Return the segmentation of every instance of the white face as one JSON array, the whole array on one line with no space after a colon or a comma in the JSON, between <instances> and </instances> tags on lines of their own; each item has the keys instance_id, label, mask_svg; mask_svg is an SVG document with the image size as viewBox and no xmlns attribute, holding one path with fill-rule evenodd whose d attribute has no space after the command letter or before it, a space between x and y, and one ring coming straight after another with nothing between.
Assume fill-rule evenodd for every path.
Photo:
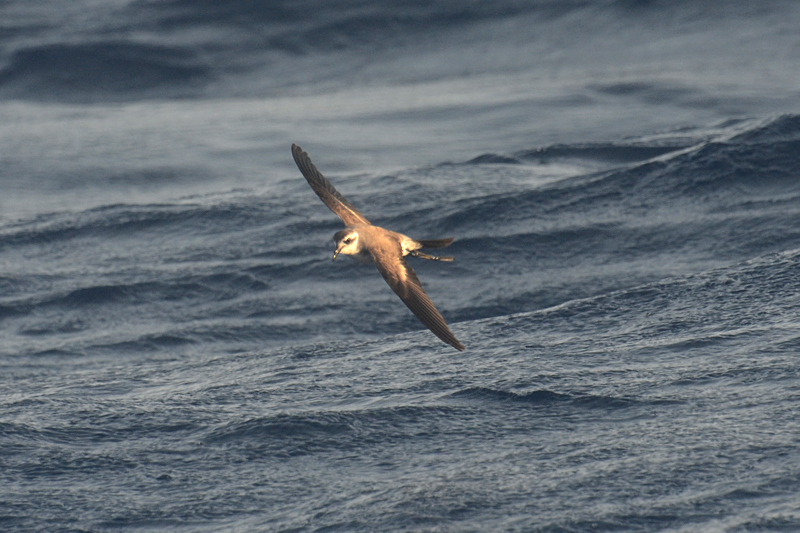
<instances>
[{"instance_id":1,"label":"white face","mask_svg":"<svg viewBox=\"0 0 800 533\"><path fill-rule=\"evenodd\" d=\"M342 237L340 241L337 242L337 251L342 254L349 255L357 255L360 251L360 247L358 235L356 232L350 232Z\"/></svg>"}]
</instances>

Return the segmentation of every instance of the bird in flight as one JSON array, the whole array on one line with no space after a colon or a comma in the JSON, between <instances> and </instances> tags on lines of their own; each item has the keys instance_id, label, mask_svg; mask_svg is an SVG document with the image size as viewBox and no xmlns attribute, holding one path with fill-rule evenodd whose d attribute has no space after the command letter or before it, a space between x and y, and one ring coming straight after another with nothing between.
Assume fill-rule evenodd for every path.
<instances>
[{"instance_id":1,"label":"bird in flight","mask_svg":"<svg viewBox=\"0 0 800 533\"><path fill-rule=\"evenodd\" d=\"M386 282L421 322L441 340L461 351L465 349L452 332L425 292L419 279L405 259L406 255L437 261L453 261L452 257L437 257L420 252L422 248L431 249L442 248L451 244L454 239L416 240L405 235L372 225L347 199L342 196L314 165L305 151L293 143L292 152L295 162L312 189L329 209L342 219L346 227L333 236L336 246L333 256L334 261L339 254L349 255L359 262L374 263Z\"/></svg>"}]
</instances>

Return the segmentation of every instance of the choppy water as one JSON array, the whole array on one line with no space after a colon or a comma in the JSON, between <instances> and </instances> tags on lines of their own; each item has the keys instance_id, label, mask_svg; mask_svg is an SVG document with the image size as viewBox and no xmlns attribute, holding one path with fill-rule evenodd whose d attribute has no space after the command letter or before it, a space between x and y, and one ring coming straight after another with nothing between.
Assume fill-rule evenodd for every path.
<instances>
[{"instance_id":1,"label":"choppy water","mask_svg":"<svg viewBox=\"0 0 800 533\"><path fill-rule=\"evenodd\" d=\"M618 2L412 2L390 7L358 2L83 1L70 3L10 1L0 5L0 509L2 531L800 531L800 318L800 79L800 6L795 4ZM420 238L453 237L454 263L412 262L430 295L468 350L459 354L423 328L371 267L329 257L340 222L314 195L291 161L290 143L299 143L340 190L374 223Z\"/></svg>"}]
</instances>

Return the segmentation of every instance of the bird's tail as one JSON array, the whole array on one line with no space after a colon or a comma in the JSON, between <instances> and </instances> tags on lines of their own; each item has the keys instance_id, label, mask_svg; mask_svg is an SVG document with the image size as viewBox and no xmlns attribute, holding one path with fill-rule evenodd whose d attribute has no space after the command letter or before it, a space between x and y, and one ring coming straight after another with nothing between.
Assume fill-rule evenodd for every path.
<instances>
[{"instance_id":1,"label":"bird's tail","mask_svg":"<svg viewBox=\"0 0 800 533\"><path fill-rule=\"evenodd\" d=\"M434 249L443 248L449 246L454 240L454 238L446 238L444 239L422 240L416 240L423 248Z\"/></svg>"}]
</instances>

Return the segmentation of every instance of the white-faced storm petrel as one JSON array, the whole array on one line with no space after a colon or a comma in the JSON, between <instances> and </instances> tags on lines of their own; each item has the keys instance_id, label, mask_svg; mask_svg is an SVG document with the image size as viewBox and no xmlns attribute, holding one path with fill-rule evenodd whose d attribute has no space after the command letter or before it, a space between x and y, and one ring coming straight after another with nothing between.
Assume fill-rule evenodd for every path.
<instances>
[{"instance_id":1,"label":"white-faced storm petrel","mask_svg":"<svg viewBox=\"0 0 800 533\"><path fill-rule=\"evenodd\" d=\"M425 292L415 272L404 259L406 255L432 260L453 261L453 257L436 257L420 252L422 248L442 248L451 244L454 239L414 240L405 235L372 225L360 212L353 207L315 167L306 152L293 143L292 152L295 162L313 190L330 209L341 218L346 227L333 236L336 246L333 256L334 261L340 253L351 256L359 262L374 263L386 282L422 323L443 341L461 351L465 349L452 332Z\"/></svg>"}]
</instances>

